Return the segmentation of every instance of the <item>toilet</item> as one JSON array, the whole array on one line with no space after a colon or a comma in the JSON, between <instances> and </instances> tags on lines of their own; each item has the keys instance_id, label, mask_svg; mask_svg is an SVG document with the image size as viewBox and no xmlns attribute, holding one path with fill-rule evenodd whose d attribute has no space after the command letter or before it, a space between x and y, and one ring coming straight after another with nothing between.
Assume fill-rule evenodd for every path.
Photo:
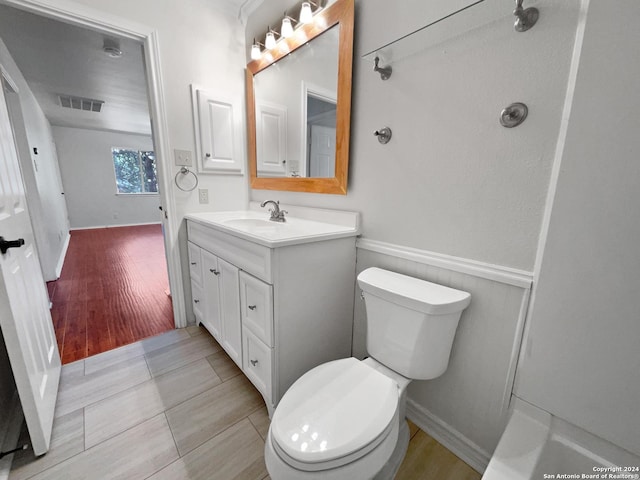
<instances>
[{"instance_id":1,"label":"toilet","mask_svg":"<svg viewBox=\"0 0 640 480\"><path fill-rule=\"evenodd\" d=\"M362 291L367 313L367 350L370 357L361 361L355 358L340 359L317 366L298 379L283 396L274 412L265 445L265 462L272 480L348 480L393 479L405 455L409 440L409 430L405 418L406 388L412 379L426 380L438 377L446 370L456 329L462 312L471 301L468 293L378 268L369 268L358 274L358 284Z\"/></svg>"}]
</instances>

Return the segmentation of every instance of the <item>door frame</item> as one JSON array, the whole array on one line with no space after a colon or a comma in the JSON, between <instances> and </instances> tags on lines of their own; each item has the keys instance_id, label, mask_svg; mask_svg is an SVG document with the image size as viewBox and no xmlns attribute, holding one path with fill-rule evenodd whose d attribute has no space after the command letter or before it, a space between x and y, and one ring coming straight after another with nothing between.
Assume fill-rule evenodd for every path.
<instances>
[{"instance_id":1,"label":"door frame","mask_svg":"<svg viewBox=\"0 0 640 480\"><path fill-rule=\"evenodd\" d=\"M187 327L185 299L179 243L179 232L181 221L176 214L176 199L172 184L170 145L163 82L161 71L158 32L150 27L68 0L0 0L0 3L43 16L103 33L124 37L143 43L143 47L153 137L158 169L158 180L161 186L160 200L165 216L162 221L164 228L164 241L169 281L172 298L175 328Z\"/></svg>"}]
</instances>

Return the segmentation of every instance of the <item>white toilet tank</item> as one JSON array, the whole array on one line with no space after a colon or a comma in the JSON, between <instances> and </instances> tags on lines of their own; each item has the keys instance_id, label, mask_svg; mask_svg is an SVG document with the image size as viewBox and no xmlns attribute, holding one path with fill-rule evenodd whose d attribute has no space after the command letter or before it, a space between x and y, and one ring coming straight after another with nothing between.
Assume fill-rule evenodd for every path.
<instances>
[{"instance_id":1,"label":"white toilet tank","mask_svg":"<svg viewBox=\"0 0 640 480\"><path fill-rule=\"evenodd\" d=\"M369 268L358 274L358 283L363 292L367 315L367 346L368 354L379 362L406 377L413 379L426 380L435 378L444 373L447 367L456 330L462 311L471 303L469 293L378 268Z\"/></svg>"}]
</instances>

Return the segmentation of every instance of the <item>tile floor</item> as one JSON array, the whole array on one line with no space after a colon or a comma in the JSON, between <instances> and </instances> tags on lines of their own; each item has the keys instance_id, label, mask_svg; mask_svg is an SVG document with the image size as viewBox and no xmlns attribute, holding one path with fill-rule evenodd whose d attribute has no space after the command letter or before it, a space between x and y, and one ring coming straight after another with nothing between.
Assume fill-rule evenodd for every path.
<instances>
[{"instance_id":1,"label":"tile floor","mask_svg":"<svg viewBox=\"0 0 640 480\"><path fill-rule=\"evenodd\" d=\"M18 453L14 460L9 479L65 480L84 479L251 480L269 479L263 460L264 439L270 424L262 397L210 335L198 327L176 330L63 366L50 452L37 459L30 450ZM478 480L481 476L426 434L412 424L412 440L397 479ZM29 441L24 431L22 441Z\"/></svg>"}]
</instances>

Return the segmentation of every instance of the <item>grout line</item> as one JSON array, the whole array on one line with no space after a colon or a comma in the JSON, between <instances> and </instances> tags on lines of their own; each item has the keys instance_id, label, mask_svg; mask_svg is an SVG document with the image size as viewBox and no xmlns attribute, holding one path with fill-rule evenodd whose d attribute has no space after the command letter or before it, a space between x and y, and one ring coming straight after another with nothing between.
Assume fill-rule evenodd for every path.
<instances>
[{"instance_id":1,"label":"grout line","mask_svg":"<svg viewBox=\"0 0 640 480\"><path fill-rule=\"evenodd\" d=\"M175 436L168 418L166 414L166 410L162 412L164 416L168 426L173 439L175 448L178 455L178 459L176 459L176 461L181 458L183 457L180 453Z\"/></svg>"}]
</instances>

